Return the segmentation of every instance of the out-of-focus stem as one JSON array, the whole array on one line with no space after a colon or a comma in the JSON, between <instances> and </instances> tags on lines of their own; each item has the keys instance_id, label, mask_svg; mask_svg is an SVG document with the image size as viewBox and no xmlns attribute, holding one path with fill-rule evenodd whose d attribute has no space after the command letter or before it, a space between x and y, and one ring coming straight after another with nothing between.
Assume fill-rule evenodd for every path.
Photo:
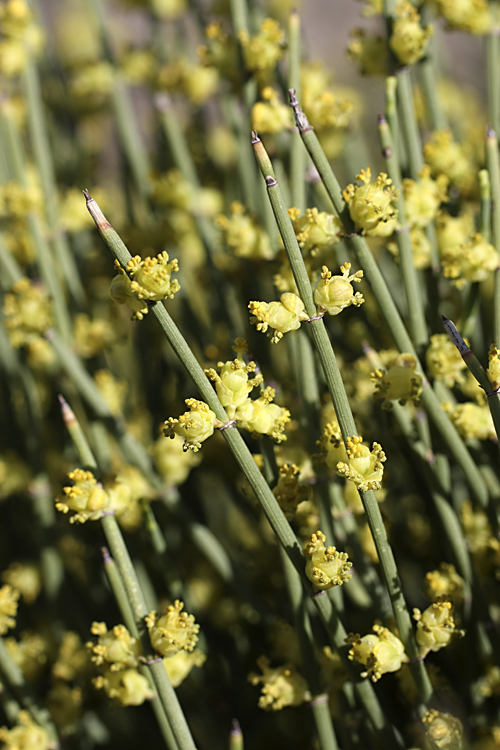
<instances>
[{"instance_id":1,"label":"out-of-focus stem","mask_svg":"<svg viewBox=\"0 0 500 750\"><path fill-rule=\"evenodd\" d=\"M423 300L418 276L414 264L410 233L410 228L406 223L406 214L402 189L400 167L398 162L390 129L384 117L379 116L379 137L383 155L385 160L388 175L399 192L399 196L396 203L398 210L398 221L401 226L396 233L396 238L399 251L400 263L407 300L410 331L416 349L420 354L423 348L428 344L427 327L425 317Z\"/></svg>"},{"instance_id":2,"label":"out-of-focus stem","mask_svg":"<svg viewBox=\"0 0 500 750\"><path fill-rule=\"evenodd\" d=\"M57 186L51 146L48 136L38 70L36 64L31 55L27 52L27 62L23 74L24 87L27 104L27 113L30 138L44 196L44 204L48 226L51 232L51 242L53 246L56 260L61 269L64 280L75 302L82 308L85 303L85 295L76 262L68 243L60 222L61 217L58 202Z\"/></svg>"},{"instance_id":3,"label":"out-of-focus stem","mask_svg":"<svg viewBox=\"0 0 500 750\"><path fill-rule=\"evenodd\" d=\"M486 242L490 242L491 230L491 189L489 172L486 168L479 171L480 203L480 231Z\"/></svg>"},{"instance_id":4,"label":"out-of-focus stem","mask_svg":"<svg viewBox=\"0 0 500 750\"><path fill-rule=\"evenodd\" d=\"M290 153L290 175L291 205L298 207L303 214L306 208L306 194L305 171L307 153L298 132L292 132L291 136ZM295 89L300 97L301 88L300 73L301 49L301 26L299 14L295 10L290 14L288 28L288 53L289 65L288 86Z\"/></svg>"},{"instance_id":5,"label":"out-of-focus stem","mask_svg":"<svg viewBox=\"0 0 500 750\"><path fill-rule=\"evenodd\" d=\"M500 162L498 150L498 139L495 131L490 126L487 131L486 144L486 161L490 179L491 191L491 207L492 227L491 240L498 253L500 254ZM500 343L500 272L497 268L495 272L493 310L493 338L495 343Z\"/></svg>"},{"instance_id":6,"label":"out-of-focus stem","mask_svg":"<svg viewBox=\"0 0 500 750\"><path fill-rule=\"evenodd\" d=\"M397 93L401 110L400 126L405 140L407 152L410 175L412 179L417 179L423 165L423 160L417 121L414 109L412 88L409 68L403 68L398 71L396 75L397 79Z\"/></svg>"}]
</instances>

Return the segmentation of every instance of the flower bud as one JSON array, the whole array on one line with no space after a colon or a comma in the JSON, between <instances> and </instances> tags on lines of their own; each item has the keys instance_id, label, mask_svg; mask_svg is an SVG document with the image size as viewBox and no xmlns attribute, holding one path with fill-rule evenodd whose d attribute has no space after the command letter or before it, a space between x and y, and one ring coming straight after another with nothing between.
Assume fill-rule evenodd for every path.
<instances>
[{"instance_id":1,"label":"flower bud","mask_svg":"<svg viewBox=\"0 0 500 750\"><path fill-rule=\"evenodd\" d=\"M420 656L424 657L431 651L435 652L447 646L454 637L461 637L465 634L464 631L457 630L453 616L452 617L453 605L448 601L444 600L432 604L422 613L417 609L413 609L413 616L417 623L417 631L416 638L417 642L420 647Z\"/></svg>"},{"instance_id":2,"label":"flower bud","mask_svg":"<svg viewBox=\"0 0 500 750\"><path fill-rule=\"evenodd\" d=\"M99 666L104 664L113 672L135 667L139 665L139 657L142 652L141 644L136 638L132 636L124 625L118 625L108 631L105 623L93 622L91 629L92 634L99 636L98 640L96 644L90 641L86 645L93 655L91 657L92 662Z\"/></svg>"},{"instance_id":3,"label":"flower bud","mask_svg":"<svg viewBox=\"0 0 500 750\"><path fill-rule=\"evenodd\" d=\"M426 53L429 39L433 34L433 29L432 25L428 25L425 29L420 26L420 15L415 7L408 0L404 0L397 5L395 12L396 16L392 30L392 34L389 40L389 45L402 65L412 65L423 57Z\"/></svg>"},{"instance_id":4,"label":"flower bud","mask_svg":"<svg viewBox=\"0 0 500 750\"><path fill-rule=\"evenodd\" d=\"M305 311L305 306L299 296L289 292L287 292L281 295L280 301L273 301L269 303L254 301L250 302L248 307L253 316L249 319L251 324L255 324L258 331L266 332L270 329L274 332L270 335L272 343L277 343L285 333L299 329L302 322L310 318Z\"/></svg>"}]
</instances>

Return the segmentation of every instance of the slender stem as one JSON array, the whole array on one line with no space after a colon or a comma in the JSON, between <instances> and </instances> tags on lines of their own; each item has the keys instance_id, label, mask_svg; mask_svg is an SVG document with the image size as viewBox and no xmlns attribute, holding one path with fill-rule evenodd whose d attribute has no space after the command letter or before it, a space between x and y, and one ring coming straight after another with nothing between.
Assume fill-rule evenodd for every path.
<instances>
[{"instance_id":1,"label":"slender stem","mask_svg":"<svg viewBox=\"0 0 500 750\"><path fill-rule=\"evenodd\" d=\"M401 112L400 122L405 142L408 157L410 177L416 179L423 166L423 159L419 132L413 104L413 95L409 68L404 68L397 71L397 91Z\"/></svg>"},{"instance_id":2,"label":"slender stem","mask_svg":"<svg viewBox=\"0 0 500 750\"><path fill-rule=\"evenodd\" d=\"M480 201L480 231L486 242L490 242L491 230L491 189L489 172L486 168L479 171Z\"/></svg>"},{"instance_id":3,"label":"slender stem","mask_svg":"<svg viewBox=\"0 0 500 750\"><path fill-rule=\"evenodd\" d=\"M386 77L385 94L385 113L392 136L393 146L397 160L400 165L403 163L401 137L397 112L396 96L397 84L397 78L393 76Z\"/></svg>"},{"instance_id":4,"label":"slender stem","mask_svg":"<svg viewBox=\"0 0 500 750\"><path fill-rule=\"evenodd\" d=\"M299 208L302 213L306 210L306 194L305 171L307 153L298 132L293 132L291 136L290 153L290 169L291 205ZM288 86L295 89L300 97L301 86L300 75L301 47L301 27L299 14L295 10L290 14L288 28L288 53L289 65Z\"/></svg>"},{"instance_id":5,"label":"slender stem","mask_svg":"<svg viewBox=\"0 0 500 750\"><path fill-rule=\"evenodd\" d=\"M410 232L410 228L406 223L406 218L404 200L402 192L401 174L390 130L384 117L379 117L379 138L385 160L388 175L399 192L399 196L396 203L398 210L398 220L401 226L397 231L396 238L399 251L400 263L407 300L410 330L415 347L419 353L428 343L427 327L425 318L423 298L421 292L420 280L414 265Z\"/></svg>"},{"instance_id":6,"label":"slender stem","mask_svg":"<svg viewBox=\"0 0 500 750\"><path fill-rule=\"evenodd\" d=\"M396 345L400 352L413 353L417 360L417 369L425 374L419 360L411 339L406 330L385 280L364 237L355 233L355 227L350 217L348 207L343 197L341 188L312 128L300 108L297 100L291 91L291 105L295 111L296 121L307 149L319 173L334 207L343 222L349 245L356 255L358 262L364 271ZM482 507L486 507L488 502L488 490L477 466L452 423L442 409L439 401L426 378L421 399L428 416L432 420L455 459L462 469L472 493Z\"/></svg>"},{"instance_id":7,"label":"slender stem","mask_svg":"<svg viewBox=\"0 0 500 750\"><path fill-rule=\"evenodd\" d=\"M426 109L431 130L444 130L447 126L447 121L440 101L439 90L437 84L439 71L438 70L437 59L438 41L434 35L428 42L427 52L424 58L418 61L417 66L425 102ZM422 6L419 11L421 15L423 25L427 25L432 19L432 15L428 6Z\"/></svg>"},{"instance_id":8,"label":"slender stem","mask_svg":"<svg viewBox=\"0 0 500 750\"><path fill-rule=\"evenodd\" d=\"M30 138L44 196L44 204L47 221L51 234L51 242L53 246L55 258L62 271L65 282L74 300L82 307L85 303L85 296L77 265L61 226L56 179L51 147L48 135L38 71L36 64L31 55L26 51L27 61L23 74L24 89L27 102L27 113Z\"/></svg>"},{"instance_id":9,"label":"slender stem","mask_svg":"<svg viewBox=\"0 0 500 750\"><path fill-rule=\"evenodd\" d=\"M498 141L496 133L490 127L487 132L486 143L486 161L490 179L491 191L491 207L492 225L491 240L498 253L500 254L500 162L498 148ZM494 342L500 342L500 273L498 269L495 271L494 282L493 319L493 338Z\"/></svg>"},{"instance_id":10,"label":"slender stem","mask_svg":"<svg viewBox=\"0 0 500 750\"><path fill-rule=\"evenodd\" d=\"M498 133L500 129L500 46L499 29L495 27L487 37L486 42L486 52L487 64L486 66L487 80L488 121L495 132Z\"/></svg>"},{"instance_id":11,"label":"slender stem","mask_svg":"<svg viewBox=\"0 0 500 750\"><path fill-rule=\"evenodd\" d=\"M51 298L57 327L61 335L66 341L70 341L72 334L70 317L62 283L57 272L56 265L49 246L47 242L40 218L35 212L31 211L26 218L36 252L37 261L42 278ZM2 128L6 149L10 154L16 180L23 188L27 188L27 173L24 152L21 139L10 102L5 98L1 103ZM38 134L38 118L33 124L33 130ZM38 147L43 151L41 143Z\"/></svg>"},{"instance_id":12,"label":"slender stem","mask_svg":"<svg viewBox=\"0 0 500 750\"><path fill-rule=\"evenodd\" d=\"M411 618L403 595L401 583L392 550L390 546L378 503L373 490L360 493L381 565L384 581L390 596L399 633L410 659L415 660L419 654L413 632ZM284 204L278 184L275 178L266 174L266 160L259 158L262 146L260 144L256 155L268 188L268 193L297 287L307 313L312 318L316 315L316 311L309 278L290 218ZM323 321L320 319L311 321L311 335L320 360L345 444L348 437L357 436L357 430L335 355ZM428 700L432 692L432 687L422 662L413 661L412 668L422 700ZM253 132L252 139L253 143L257 143L257 136Z\"/></svg>"}]
</instances>

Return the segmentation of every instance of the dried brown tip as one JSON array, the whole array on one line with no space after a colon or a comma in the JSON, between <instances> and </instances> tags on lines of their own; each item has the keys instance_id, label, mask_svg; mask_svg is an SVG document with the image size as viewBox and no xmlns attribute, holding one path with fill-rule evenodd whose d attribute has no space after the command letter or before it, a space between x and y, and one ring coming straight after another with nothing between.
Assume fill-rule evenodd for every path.
<instances>
[{"instance_id":1,"label":"dried brown tip","mask_svg":"<svg viewBox=\"0 0 500 750\"><path fill-rule=\"evenodd\" d=\"M58 394L58 399L60 404L62 417L64 422L67 427L77 423L77 421L73 411L67 402L61 394Z\"/></svg>"},{"instance_id":2,"label":"dried brown tip","mask_svg":"<svg viewBox=\"0 0 500 750\"><path fill-rule=\"evenodd\" d=\"M496 138L496 134L494 130L491 125L488 125L487 128L487 138L490 139Z\"/></svg>"},{"instance_id":3,"label":"dried brown tip","mask_svg":"<svg viewBox=\"0 0 500 750\"><path fill-rule=\"evenodd\" d=\"M101 546L101 553L103 557L103 561L105 565L111 563L113 560L111 556L107 547L103 546L102 548Z\"/></svg>"},{"instance_id":4,"label":"dried brown tip","mask_svg":"<svg viewBox=\"0 0 500 750\"><path fill-rule=\"evenodd\" d=\"M273 187L278 184L275 178L271 176L267 176L265 177L266 187Z\"/></svg>"},{"instance_id":5,"label":"dried brown tip","mask_svg":"<svg viewBox=\"0 0 500 750\"><path fill-rule=\"evenodd\" d=\"M259 137L257 131L253 130L251 132L251 139L252 145L253 145L260 142L261 139Z\"/></svg>"},{"instance_id":6,"label":"dried brown tip","mask_svg":"<svg viewBox=\"0 0 500 750\"><path fill-rule=\"evenodd\" d=\"M107 220L104 216L100 208L94 199L90 195L89 191L85 189L83 193L86 199L87 208L91 216L94 221L99 232L101 232L106 229L111 228L111 226Z\"/></svg>"},{"instance_id":7,"label":"dried brown tip","mask_svg":"<svg viewBox=\"0 0 500 750\"><path fill-rule=\"evenodd\" d=\"M243 734L242 733L241 727L238 720L233 718L232 722L231 737L239 737Z\"/></svg>"}]
</instances>

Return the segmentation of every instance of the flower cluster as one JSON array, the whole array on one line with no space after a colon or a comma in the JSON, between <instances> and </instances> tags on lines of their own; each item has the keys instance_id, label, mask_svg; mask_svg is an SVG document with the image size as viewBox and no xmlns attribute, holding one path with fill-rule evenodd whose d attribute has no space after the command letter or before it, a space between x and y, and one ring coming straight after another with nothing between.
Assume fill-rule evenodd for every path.
<instances>
[{"instance_id":1,"label":"flower cluster","mask_svg":"<svg viewBox=\"0 0 500 750\"><path fill-rule=\"evenodd\" d=\"M415 7L407 0L400 1L396 8L396 18L393 24L392 34L389 40L389 45L402 65L412 65L423 57L426 53L429 39L433 33L433 28L431 24L424 28L420 25L420 15Z\"/></svg>"},{"instance_id":2,"label":"flower cluster","mask_svg":"<svg viewBox=\"0 0 500 750\"><path fill-rule=\"evenodd\" d=\"M346 439L346 450L348 459L347 463L340 461L336 467L338 473L356 484L358 490L363 491L380 489L384 468L383 463L387 460L380 444L373 442L371 452L368 446L362 444L362 436L354 436Z\"/></svg>"},{"instance_id":3,"label":"flower cluster","mask_svg":"<svg viewBox=\"0 0 500 750\"><path fill-rule=\"evenodd\" d=\"M8 78L17 76L25 69L29 55L38 55L43 45L43 34L41 30L36 24L28 3L24 0L8 0L0 6L0 22L2 30L2 38L0 42L0 71Z\"/></svg>"},{"instance_id":4,"label":"flower cluster","mask_svg":"<svg viewBox=\"0 0 500 750\"><path fill-rule=\"evenodd\" d=\"M191 398L184 401L190 410L181 415L178 419L170 417L165 423L164 436L172 438L176 435L184 438L183 451L190 450L196 453L201 447L201 443L213 434L217 421L215 414L204 402Z\"/></svg>"},{"instance_id":5,"label":"flower cluster","mask_svg":"<svg viewBox=\"0 0 500 750\"><path fill-rule=\"evenodd\" d=\"M306 681L293 665L287 664L280 667L272 668L268 659L263 655L257 660L257 664L262 674L251 673L248 678L253 686L262 683L261 696L258 703L259 707L265 710L279 711L288 706L298 706L311 699Z\"/></svg>"},{"instance_id":6,"label":"flower cluster","mask_svg":"<svg viewBox=\"0 0 500 750\"><path fill-rule=\"evenodd\" d=\"M314 301L317 306L317 310L319 314L326 312L330 315L337 315L344 309L352 305L358 307L365 302L363 296L359 291L355 293L353 288L352 283L359 283L363 276L363 271L359 270L353 274L350 274L351 264L346 262L340 268L342 275L333 276L326 265L322 267L321 279L318 283L314 292Z\"/></svg>"},{"instance_id":7,"label":"flower cluster","mask_svg":"<svg viewBox=\"0 0 500 750\"><path fill-rule=\"evenodd\" d=\"M171 280L171 273L178 271L178 260L169 261L169 254L164 251L155 258L147 257L141 260L140 256L136 256L127 263L127 274L121 267L119 263L115 260L115 267L120 273L112 280L110 291L112 299L119 304L126 304L133 312L132 319L141 320L148 311L147 302L156 302L167 298L171 298L179 291L180 286L177 280Z\"/></svg>"},{"instance_id":8,"label":"flower cluster","mask_svg":"<svg viewBox=\"0 0 500 750\"><path fill-rule=\"evenodd\" d=\"M341 240L344 229L341 220L332 214L325 212L319 212L317 208L307 208L304 216L301 216L300 210L296 208L290 208L288 211L297 239L299 246L305 255L310 255L314 257L320 253L325 253L334 248Z\"/></svg>"},{"instance_id":9,"label":"flower cluster","mask_svg":"<svg viewBox=\"0 0 500 750\"><path fill-rule=\"evenodd\" d=\"M5 317L4 322L11 342L14 347L28 346L41 337L53 323L52 305L43 287L32 282L26 278L21 278L13 287L11 292L6 294L4 298L3 312Z\"/></svg>"},{"instance_id":10,"label":"flower cluster","mask_svg":"<svg viewBox=\"0 0 500 750\"><path fill-rule=\"evenodd\" d=\"M463 727L459 719L450 714L439 712L434 709L425 714L422 720L425 726L426 736L432 746L441 750L458 750L462 747Z\"/></svg>"},{"instance_id":11,"label":"flower cluster","mask_svg":"<svg viewBox=\"0 0 500 750\"><path fill-rule=\"evenodd\" d=\"M267 17L261 24L260 32L254 36L250 36L246 30L240 31L239 38L243 51L243 55L246 67L250 71L258 73L265 73L271 71L284 54L284 33L276 20Z\"/></svg>"},{"instance_id":12,"label":"flower cluster","mask_svg":"<svg viewBox=\"0 0 500 750\"><path fill-rule=\"evenodd\" d=\"M269 334L272 343L278 343L285 333L299 329L302 322L309 320L309 316L305 310L304 302L297 295L290 292L286 292L280 296L280 301L273 301L269 303L261 301L251 301L248 306L251 313L250 323L256 325L257 330L265 333L269 330Z\"/></svg>"},{"instance_id":13,"label":"flower cluster","mask_svg":"<svg viewBox=\"0 0 500 750\"><path fill-rule=\"evenodd\" d=\"M348 559L347 553L343 552L338 552L335 547L325 547L326 536L319 530L316 533L311 535L310 539L304 546L304 554L306 558L306 575L318 590L323 590L342 585L352 577L349 571L353 564Z\"/></svg>"},{"instance_id":14,"label":"flower cluster","mask_svg":"<svg viewBox=\"0 0 500 750\"><path fill-rule=\"evenodd\" d=\"M246 213L242 204L235 201L230 206L231 216L221 215L217 217L216 224L221 229L224 242L235 256L239 258L250 258L254 260L270 260L274 255L268 234L261 228L253 218Z\"/></svg>"},{"instance_id":15,"label":"flower cluster","mask_svg":"<svg viewBox=\"0 0 500 750\"><path fill-rule=\"evenodd\" d=\"M92 472L79 469L76 469L68 474L69 479L74 482L74 486L68 486L63 488L64 495L57 499L55 506L59 511L66 514L71 510L76 513L70 519L70 523L84 523L89 520L98 520L109 507L111 502L109 495L96 480Z\"/></svg>"},{"instance_id":16,"label":"flower cluster","mask_svg":"<svg viewBox=\"0 0 500 750\"><path fill-rule=\"evenodd\" d=\"M238 408L243 406L252 390L263 382L263 376L259 373L250 379L249 374L254 373L257 366L255 362L251 361L246 365L242 358L238 358L232 361L218 363L220 374L213 368L205 370L207 377L215 383L215 388L219 399L228 414L229 419L237 419ZM242 355L246 349L246 342L238 339L236 345L239 349L238 354Z\"/></svg>"},{"instance_id":17,"label":"flower cluster","mask_svg":"<svg viewBox=\"0 0 500 750\"><path fill-rule=\"evenodd\" d=\"M418 405L418 401L423 385L423 376L415 371L416 361L414 355L402 353L397 356L387 371L376 369L371 375L375 384L376 390L373 396L374 400L382 400L382 408L387 410L392 407L391 401L397 400L402 406L411 400Z\"/></svg>"},{"instance_id":18,"label":"flower cluster","mask_svg":"<svg viewBox=\"0 0 500 750\"><path fill-rule=\"evenodd\" d=\"M285 515L289 519L293 518L299 504L310 499L311 495L311 487L300 483L299 480L300 469L294 464L285 463L279 470L278 484L273 488L273 493Z\"/></svg>"},{"instance_id":19,"label":"flower cluster","mask_svg":"<svg viewBox=\"0 0 500 750\"><path fill-rule=\"evenodd\" d=\"M283 103L280 98L279 93L273 86L266 86L261 93L263 101L255 103L251 112L251 117L252 129L261 134L275 134L289 130L293 127L293 115L290 107Z\"/></svg>"},{"instance_id":20,"label":"flower cluster","mask_svg":"<svg viewBox=\"0 0 500 750\"><path fill-rule=\"evenodd\" d=\"M453 606L451 602L443 599L435 602L428 607L423 613L416 609L413 610L413 616L417 623L417 630L416 639L420 649L420 656L423 658L431 651L435 652L449 645L450 641L454 638L465 635L464 631L457 630L454 618L452 614L453 610Z\"/></svg>"},{"instance_id":21,"label":"flower cluster","mask_svg":"<svg viewBox=\"0 0 500 750\"><path fill-rule=\"evenodd\" d=\"M147 616L146 621L152 646L156 652L165 657L172 657L181 650L192 652L198 640L199 625L195 623L194 616L182 611L184 607L183 602L176 600L173 605L169 605L167 613L159 617L154 611Z\"/></svg>"},{"instance_id":22,"label":"flower cluster","mask_svg":"<svg viewBox=\"0 0 500 750\"><path fill-rule=\"evenodd\" d=\"M346 638L346 642L352 645L349 654L349 659L367 667L366 671L360 674L363 678L370 677L373 682L378 681L383 674L398 671L404 663L409 660L405 653L403 644L399 638L393 634L390 630L375 623L372 629L373 633L362 637L358 634L351 634Z\"/></svg>"},{"instance_id":23,"label":"flower cluster","mask_svg":"<svg viewBox=\"0 0 500 750\"><path fill-rule=\"evenodd\" d=\"M362 183L361 185L349 184L343 192L344 198L348 204L350 216L355 224L356 230L364 234L379 234L385 237L394 231L397 211L393 204L400 194L392 184L392 180L384 173L380 173L375 182L371 182L371 170L368 168L361 171L355 178Z\"/></svg>"}]
</instances>

